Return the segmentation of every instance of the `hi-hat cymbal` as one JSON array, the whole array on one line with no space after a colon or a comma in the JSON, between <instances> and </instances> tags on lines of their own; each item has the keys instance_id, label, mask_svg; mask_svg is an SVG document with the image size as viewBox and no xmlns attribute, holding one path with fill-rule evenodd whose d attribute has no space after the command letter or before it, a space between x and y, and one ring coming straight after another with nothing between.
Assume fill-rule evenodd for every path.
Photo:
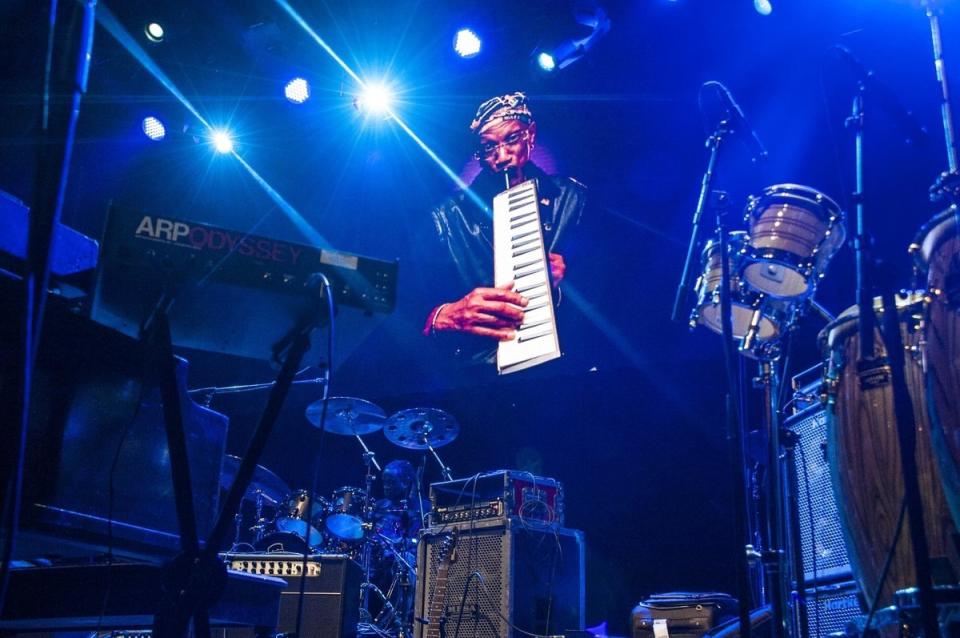
<instances>
[{"instance_id":1,"label":"hi-hat cymbal","mask_svg":"<svg viewBox=\"0 0 960 638\"><path fill-rule=\"evenodd\" d=\"M384 432L388 440L401 447L414 450L425 450L429 447L438 448L453 442L459 434L459 424L451 415L441 410L433 408L411 408L394 413L385 423Z\"/></svg>"},{"instance_id":2,"label":"hi-hat cymbal","mask_svg":"<svg viewBox=\"0 0 960 638\"><path fill-rule=\"evenodd\" d=\"M335 434L348 436L369 434L380 430L383 426L386 419L386 414L380 407L372 403L361 399L348 397L333 397L328 399L327 413L324 427L325 431ZM309 405L306 411L306 419L315 426L319 428L323 410L323 399Z\"/></svg>"},{"instance_id":3,"label":"hi-hat cymbal","mask_svg":"<svg viewBox=\"0 0 960 638\"><path fill-rule=\"evenodd\" d=\"M261 465L257 465L254 471L253 476L245 494L245 498L251 498L258 490L274 502L280 502L291 491L288 485L274 473ZM236 478L241 461L238 456L228 455L224 458L220 482L222 489L229 490Z\"/></svg>"}]
</instances>

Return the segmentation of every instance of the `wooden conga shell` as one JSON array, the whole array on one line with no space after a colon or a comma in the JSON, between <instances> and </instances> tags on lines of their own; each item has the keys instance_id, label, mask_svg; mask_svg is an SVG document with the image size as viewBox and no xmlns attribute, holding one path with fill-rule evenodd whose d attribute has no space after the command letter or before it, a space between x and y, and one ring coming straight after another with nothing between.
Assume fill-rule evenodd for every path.
<instances>
[{"instance_id":1,"label":"wooden conga shell","mask_svg":"<svg viewBox=\"0 0 960 638\"><path fill-rule=\"evenodd\" d=\"M926 357L927 365L926 388L932 400L929 405L934 451L939 464L948 503L955 522L960 526L960 237L957 226L956 209L952 208L938 215L923 230L913 249L918 250L919 264L926 272L929 297L926 331Z\"/></svg>"},{"instance_id":2,"label":"wooden conga shell","mask_svg":"<svg viewBox=\"0 0 960 638\"><path fill-rule=\"evenodd\" d=\"M894 536L904 492L891 383L861 390L857 369L859 341L856 306L824 329L821 339L831 360L831 369L839 374L828 412L828 451L833 485L852 569L866 600L871 600L879 584L883 565ZM907 351L906 373L917 429L916 456L930 558L944 558L959 567L951 537L956 529L949 514L932 448L925 398L923 369L918 355ZM892 604L894 591L917 585L908 526L906 520L880 600L882 605ZM915 297L906 301L899 310L902 339L908 348L919 346L921 338L919 328L924 306ZM874 353L882 357L886 352L878 326L876 330Z\"/></svg>"}]
</instances>

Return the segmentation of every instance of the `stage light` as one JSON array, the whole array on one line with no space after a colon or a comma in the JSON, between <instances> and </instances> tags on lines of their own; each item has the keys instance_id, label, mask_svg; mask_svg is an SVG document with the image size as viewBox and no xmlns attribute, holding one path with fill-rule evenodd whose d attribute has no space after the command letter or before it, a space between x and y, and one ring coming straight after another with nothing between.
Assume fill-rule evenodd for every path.
<instances>
[{"instance_id":1,"label":"stage light","mask_svg":"<svg viewBox=\"0 0 960 638\"><path fill-rule=\"evenodd\" d=\"M158 23L152 22L145 25L144 32L148 40L155 43L159 43L164 39L165 33L163 27Z\"/></svg>"},{"instance_id":2,"label":"stage light","mask_svg":"<svg viewBox=\"0 0 960 638\"><path fill-rule=\"evenodd\" d=\"M370 115L385 116L389 115L392 107L393 99L393 93L389 87L381 83L371 83L365 85L361 93L357 97L354 103L357 109Z\"/></svg>"},{"instance_id":3,"label":"stage light","mask_svg":"<svg viewBox=\"0 0 960 638\"><path fill-rule=\"evenodd\" d=\"M478 54L481 49L481 39L470 29L464 28L459 30L456 34L454 42L454 49L458 55L464 58L472 57Z\"/></svg>"},{"instance_id":4,"label":"stage light","mask_svg":"<svg viewBox=\"0 0 960 638\"><path fill-rule=\"evenodd\" d=\"M284 94L287 100L296 104L303 104L310 96L310 90L308 82L302 78L295 78L287 83L284 89Z\"/></svg>"},{"instance_id":5,"label":"stage light","mask_svg":"<svg viewBox=\"0 0 960 638\"><path fill-rule=\"evenodd\" d=\"M211 135L211 140L217 152L224 154L229 153L233 151L234 145L231 135L226 130L214 130Z\"/></svg>"},{"instance_id":6,"label":"stage light","mask_svg":"<svg viewBox=\"0 0 960 638\"><path fill-rule=\"evenodd\" d=\"M552 71L556 68L556 63L553 56L546 52L542 52L537 56L537 61L541 69L548 72Z\"/></svg>"},{"instance_id":7,"label":"stage light","mask_svg":"<svg viewBox=\"0 0 960 638\"><path fill-rule=\"evenodd\" d=\"M767 16L771 14L772 10L772 6L770 0L754 0L754 7L757 12L761 15Z\"/></svg>"},{"instance_id":8,"label":"stage light","mask_svg":"<svg viewBox=\"0 0 960 638\"><path fill-rule=\"evenodd\" d=\"M166 131L163 123L157 118L153 116L147 116L142 121L142 129L144 134L150 139L154 141L159 141L164 139Z\"/></svg>"}]
</instances>

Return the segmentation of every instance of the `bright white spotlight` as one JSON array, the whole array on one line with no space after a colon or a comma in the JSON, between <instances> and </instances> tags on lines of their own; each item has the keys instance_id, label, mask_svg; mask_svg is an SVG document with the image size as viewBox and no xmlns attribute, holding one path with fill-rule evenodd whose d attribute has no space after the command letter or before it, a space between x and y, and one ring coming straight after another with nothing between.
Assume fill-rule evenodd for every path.
<instances>
[{"instance_id":1,"label":"bright white spotlight","mask_svg":"<svg viewBox=\"0 0 960 638\"><path fill-rule=\"evenodd\" d=\"M454 49L458 55L464 58L472 57L478 54L481 49L481 40L470 28L464 28L457 31L454 42Z\"/></svg>"},{"instance_id":2,"label":"bright white spotlight","mask_svg":"<svg viewBox=\"0 0 960 638\"><path fill-rule=\"evenodd\" d=\"M287 100L296 104L303 104L310 96L310 88L308 83L305 79L297 77L287 83L284 89L284 94Z\"/></svg>"},{"instance_id":3,"label":"bright white spotlight","mask_svg":"<svg viewBox=\"0 0 960 638\"><path fill-rule=\"evenodd\" d=\"M164 139L166 133L164 124L157 118L153 116L147 116L142 121L142 129L145 135L150 139L154 141L159 141Z\"/></svg>"},{"instance_id":4,"label":"bright white spotlight","mask_svg":"<svg viewBox=\"0 0 960 638\"><path fill-rule=\"evenodd\" d=\"M542 52L537 56L537 61L540 67L545 71L549 72L554 70L556 66L556 63L553 56L546 52Z\"/></svg>"},{"instance_id":5,"label":"bright white spotlight","mask_svg":"<svg viewBox=\"0 0 960 638\"><path fill-rule=\"evenodd\" d=\"M144 32L148 40L155 43L159 43L164 39L165 33L163 27L158 23L152 22L145 25Z\"/></svg>"},{"instance_id":6,"label":"bright white spotlight","mask_svg":"<svg viewBox=\"0 0 960 638\"><path fill-rule=\"evenodd\" d=\"M772 6L770 0L754 0L754 7L757 12L761 15L767 16L771 14L772 10Z\"/></svg>"},{"instance_id":7,"label":"bright white spotlight","mask_svg":"<svg viewBox=\"0 0 960 638\"><path fill-rule=\"evenodd\" d=\"M360 95L358 95L355 101L355 105L357 109L370 115L381 116L387 116L390 112L393 101L393 92L385 84L379 83L369 83L363 89Z\"/></svg>"},{"instance_id":8,"label":"bright white spotlight","mask_svg":"<svg viewBox=\"0 0 960 638\"><path fill-rule=\"evenodd\" d=\"M229 153L233 151L234 145L231 135L226 130L216 130L212 132L211 139L217 152L224 154Z\"/></svg>"}]
</instances>

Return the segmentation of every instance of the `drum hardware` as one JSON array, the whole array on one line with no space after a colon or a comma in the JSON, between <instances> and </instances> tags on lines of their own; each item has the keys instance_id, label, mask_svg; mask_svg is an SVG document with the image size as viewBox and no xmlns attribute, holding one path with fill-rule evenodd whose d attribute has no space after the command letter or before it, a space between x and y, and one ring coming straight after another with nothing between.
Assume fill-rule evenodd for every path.
<instances>
[{"instance_id":1,"label":"drum hardware","mask_svg":"<svg viewBox=\"0 0 960 638\"><path fill-rule=\"evenodd\" d=\"M260 465L256 465L248 488L241 501L252 502L254 506L254 522L246 531L254 533L250 544L258 544L267 533L273 520L265 517L265 505L278 506L290 492L289 486L273 472ZM241 462L241 458L228 454L223 460L220 479L220 488L226 491L236 478ZM243 535L243 516L240 506L236 509L234 516L234 548L244 544Z\"/></svg>"},{"instance_id":2,"label":"drum hardware","mask_svg":"<svg viewBox=\"0 0 960 638\"><path fill-rule=\"evenodd\" d=\"M311 494L308 490L301 489L287 495L284 502L285 506L284 515L277 517L274 524L278 532L291 532L302 538L311 547L319 547L323 545L323 522L329 509L328 501L315 494Z\"/></svg>"},{"instance_id":3,"label":"drum hardware","mask_svg":"<svg viewBox=\"0 0 960 638\"><path fill-rule=\"evenodd\" d=\"M259 494L276 504L291 492L290 487L273 472L261 465L256 465L253 471L253 476L243 498L251 500ZM241 463L241 458L228 454L223 461L220 479L220 487L225 490L229 488L236 479Z\"/></svg>"},{"instance_id":4,"label":"drum hardware","mask_svg":"<svg viewBox=\"0 0 960 638\"><path fill-rule=\"evenodd\" d=\"M453 480L450 468L443 463L436 450L454 441L459 434L460 426L452 415L436 408L410 408L395 413L387 421L384 427L384 433L389 441L405 449L429 451L441 469L441 473L445 480Z\"/></svg>"},{"instance_id":5,"label":"drum hardware","mask_svg":"<svg viewBox=\"0 0 960 638\"><path fill-rule=\"evenodd\" d=\"M326 400L322 399L310 404L307 408L305 415L308 421L316 427L320 427L320 421L323 415L325 400L327 415L324 430L334 434L358 437L378 431L383 427L386 415L384 411L373 403L361 399L348 397L333 397Z\"/></svg>"},{"instance_id":6,"label":"drum hardware","mask_svg":"<svg viewBox=\"0 0 960 638\"><path fill-rule=\"evenodd\" d=\"M779 184L766 188L759 197L751 197L744 214L744 220L749 224L746 251L749 258L741 275L756 290L779 299L800 299L812 295L828 264L845 240L844 213L832 199L815 189L795 184Z\"/></svg>"}]
</instances>

